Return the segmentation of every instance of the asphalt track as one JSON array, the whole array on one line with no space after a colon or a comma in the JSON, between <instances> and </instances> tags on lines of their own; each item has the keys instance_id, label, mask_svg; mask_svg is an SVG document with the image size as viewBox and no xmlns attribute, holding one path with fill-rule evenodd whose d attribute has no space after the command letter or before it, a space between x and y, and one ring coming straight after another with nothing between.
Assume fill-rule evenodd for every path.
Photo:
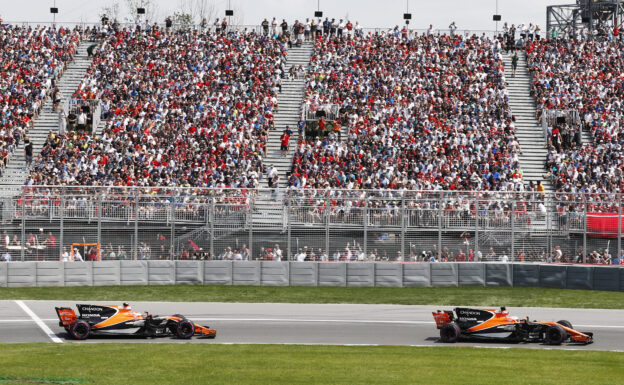
<instances>
[{"instance_id":1,"label":"asphalt track","mask_svg":"<svg viewBox=\"0 0 624 385\"><path fill-rule=\"evenodd\" d=\"M132 304L133 311L142 312L148 311L155 315L162 315L179 313L196 322L218 330L215 340L194 338L189 343L252 344L378 345L435 346L465 346L595 350L624 351L624 310L517 308L509 308L510 314L520 317L529 316L531 320L555 321L563 319L569 320L577 330L594 332L594 343L590 345L566 344L556 347L540 344L503 344L476 342L462 342L451 345L438 342L439 335L432 318L431 312L440 309L449 309L453 307L387 305L295 304L190 303L141 302ZM186 343L190 341L173 338L95 337L85 341L76 342L69 339L63 328L59 327L54 306L70 306L75 308L75 303L94 303L90 301L0 301L0 342L35 342L88 343L123 342L132 343L162 342L171 343ZM51 333L44 331L47 327Z\"/></svg>"}]
</instances>

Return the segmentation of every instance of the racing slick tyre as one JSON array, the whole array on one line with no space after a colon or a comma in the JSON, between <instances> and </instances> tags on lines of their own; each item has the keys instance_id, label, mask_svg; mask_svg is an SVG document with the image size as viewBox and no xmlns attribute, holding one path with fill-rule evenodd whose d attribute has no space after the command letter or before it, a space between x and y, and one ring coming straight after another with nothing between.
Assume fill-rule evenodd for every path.
<instances>
[{"instance_id":1,"label":"racing slick tyre","mask_svg":"<svg viewBox=\"0 0 624 385\"><path fill-rule=\"evenodd\" d=\"M546 334L546 342L550 345L560 345L565 341L568 336L566 331L562 327L558 325L552 325L547 329Z\"/></svg>"},{"instance_id":2,"label":"racing slick tyre","mask_svg":"<svg viewBox=\"0 0 624 385\"><path fill-rule=\"evenodd\" d=\"M195 329L194 324L187 320L183 320L177 323L176 334L178 338L183 339L190 339L194 334Z\"/></svg>"},{"instance_id":3,"label":"racing slick tyre","mask_svg":"<svg viewBox=\"0 0 624 385\"><path fill-rule=\"evenodd\" d=\"M440 340L445 343L454 343L458 341L460 334L460 330L459 326L455 323L448 323L444 324L440 330Z\"/></svg>"},{"instance_id":4,"label":"racing slick tyre","mask_svg":"<svg viewBox=\"0 0 624 385\"><path fill-rule=\"evenodd\" d=\"M572 325L569 321L565 320L560 320L555 323L557 323L570 329L573 329Z\"/></svg>"},{"instance_id":5,"label":"racing slick tyre","mask_svg":"<svg viewBox=\"0 0 624 385\"><path fill-rule=\"evenodd\" d=\"M86 321L82 320L75 320L70 326L68 331L72 338L79 340L83 340L87 339L90 333L90 325Z\"/></svg>"}]
</instances>

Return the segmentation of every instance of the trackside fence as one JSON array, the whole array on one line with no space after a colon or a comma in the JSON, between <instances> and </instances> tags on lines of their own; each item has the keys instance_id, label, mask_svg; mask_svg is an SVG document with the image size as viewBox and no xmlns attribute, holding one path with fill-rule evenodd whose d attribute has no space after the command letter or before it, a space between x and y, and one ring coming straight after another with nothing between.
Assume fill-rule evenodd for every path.
<instances>
[{"instance_id":1,"label":"trackside fence","mask_svg":"<svg viewBox=\"0 0 624 385\"><path fill-rule=\"evenodd\" d=\"M98 259L102 261L179 260L197 260L359 262L521 262L617 264L622 254L622 208L620 195L547 194L504 192L413 191L369 190L257 190L178 188L80 187L39 186L0 190L0 258L15 261L57 261ZM72 246L79 255L71 255Z\"/></svg>"},{"instance_id":2,"label":"trackside fence","mask_svg":"<svg viewBox=\"0 0 624 385\"><path fill-rule=\"evenodd\" d=\"M68 262L19 262L0 265L0 287L135 285L163 285L186 284L226 285L301 286L399 287L456 286L489 286L544 287L550 288L624 291L624 267L563 265L492 263L476 264L472 263L328 263L256 261L235 262L231 261L150 261L113 261L76 263Z\"/></svg>"}]
</instances>

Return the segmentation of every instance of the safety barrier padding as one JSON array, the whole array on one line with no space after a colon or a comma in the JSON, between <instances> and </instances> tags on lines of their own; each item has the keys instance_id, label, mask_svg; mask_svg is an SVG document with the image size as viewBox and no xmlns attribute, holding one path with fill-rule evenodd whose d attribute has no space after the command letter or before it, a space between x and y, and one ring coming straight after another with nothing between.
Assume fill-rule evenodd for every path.
<instances>
[{"instance_id":1,"label":"safety barrier padding","mask_svg":"<svg viewBox=\"0 0 624 385\"><path fill-rule=\"evenodd\" d=\"M92 268L91 263L79 262L64 262L64 285L73 287L76 286L92 286L93 284Z\"/></svg>"},{"instance_id":2,"label":"safety barrier padding","mask_svg":"<svg viewBox=\"0 0 624 385\"><path fill-rule=\"evenodd\" d=\"M233 276L232 285L260 285L261 280L260 273L260 261L243 261L239 262L233 262Z\"/></svg>"},{"instance_id":3,"label":"safety barrier padding","mask_svg":"<svg viewBox=\"0 0 624 385\"><path fill-rule=\"evenodd\" d=\"M121 260L120 263L120 279L121 285L148 285L148 272L147 261Z\"/></svg>"},{"instance_id":4,"label":"safety barrier padding","mask_svg":"<svg viewBox=\"0 0 624 385\"><path fill-rule=\"evenodd\" d=\"M233 261L204 261L204 285L232 285Z\"/></svg>"},{"instance_id":5,"label":"safety barrier padding","mask_svg":"<svg viewBox=\"0 0 624 385\"><path fill-rule=\"evenodd\" d=\"M346 286L346 263L320 263L318 267L318 286Z\"/></svg>"},{"instance_id":6,"label":"safety barrier padding","mask_svg":"<svg viewBox=\"0 0 624 385\"><path fill-rule=\"evenodd\" d=\"M92 265L93 286L116 285L120 285L120 261L101 261L99 262L84 262Z\"/></svg>"},{"instance_id":7,"label":"safety barrier padding","mask_svg":"<svg viewBox=\"0 0 624 385\"><path fill-rule=\"evenodd\" d=\"M485 265L480 263L458 263L458 284L461 286L484 286L485 282Z\"/></svg>"},{"instance_id":8,"label":"safety barrier padding","mask_svg":"<svg viewBox=\"0 0 624 385\"><path fill-rule=\"evenodd\" d=\"M375 263L375 286L380 287L403 287L403 264L398 263L394 264L386 263Z\"/></svg>"},{"instance_id":9,"label":"safety barrier padding","mask_svg":"<svg viewBox=\"0 0 624 385\"><path fill-rule=\"evenodd\" d=\"M288 286L290 281L289 276L289 264L287 263L268 261L261 261L261 286Z\"/></svg>"},{"instance_id":10,"label":"safety barrier padding","mask_svg":"<svg viewBox=\"0 0 624 385\"><path fill-rule=\"evenodd\" d=\"M147 260L147 276L149 285L171 285L175 284L175 266L174 261Z\"/></svg>"},{"instance_id":11,"label":"safety barrier padding","mask_svg":"<svg viewBox=\"0 0 624 385\"><path fill-rule=\"evenodd\" d=\"M593 275L594 287L595 290L616 291L620 290L620 282L621 268L615 268L611 266L600 267L598 266L593 268L594 276Z\"/></svg>"},{"instance_id":12,"label":"safety barrier padding","mask_svg":"<svg viewBox=\"0 0 624 385\"><path fill-rule=\"evenodd\" d=\"M37 277L36 276L37 286L64 286L64 269L63 262L36 262L36 271Z\"/></svg>"},{"instance_id":13,"label":"safety barrier padding","mask_svg":"<svg viewBox=\"0 0 624 385\"><path fill-rule=\"evenodd\" d=\"M539 265L535 265L529 264L525 265L523 264L513 264L512 271L513 269L513 286L522 287L539 287Z\"/></svg>"},{"instance_id":14,"label":"safety barrier padding","mask_svg":"<svg viewBox=\"0 0 624 385\"><path fill-rule=\"evenodd\" d=\"M566 287L566 274L567 266L557 265L541 265L539 271L540 283L540 287L554 288L558 288L562 289Z\"/></svg>"},{"instance_id":15,"label":"safety barrier padding","mask_svg":"<svg viewBox=\"0 0 624 385\"><path fill-rule=\"evenodd\" d=\"M403 269L403 286L408 287L424 287L431 286L431 278L430 263L411 263L409 264L404 264Z\"/></svg>"},{"instance_id":16,"label":"safety barrier padding","mask_svg":"<svg viewBox=\"0 0 624 385\"><path fill-rule=\"evenodd\" d=\"M14 263L10 262L12 263L8 263L8 272L7 287L32 287L36 286L36 262L24 262Z\"/></svg>"},{"instance_id":17,"label":"safety barrier padding","mask_svg":"<svg viewBox=\"0 0 624 385\"><path fill-rule=\"evenodd\" d=\"M589 290L593 289L594 273L594 267L582 266L567 266L566 279L566 289L582 289Z\"/></svg>"},{"instance_id":18,"label":"safety barrier padding","mask_svg":"<svg viewBox=\"0 0 624 385\"><path fill-rule=\"evenodd\" d=\"M203 276L204 275L203 266L201 261L175 261L175 280L176 284L203 284Z\"/></svg>"},{"instance_id":19,"label":"safety barrier padding","mask_svg":"<svg viewBox=\"0 0 624 385\"><path fill-rule=\"evenodd\" d=\"M620 272L620 291L624 291L624 268L620 267L622 268L619 268Z\"/></svg>"},{"instance_id":20,"label":"safety barrier padding","mask_svg":"<svg viewBox=\"0 0 624 385\"><path fill-rule=\"evenodd\" d=\"M312 262L289 262L290 286L318 286L318 263Z\"/></svg>"},{"instance_id":21,"label":"safety barrier padding","mask_svg":"<svg viewBox=\"0 0 624 385\"><path fill-rule=\"evenodd\" d=\"M347 279L347 286L360 287L373 287L375 284L375 263L349 263L346 265Z\"/></svg>"},{"instance_id":22,"label":"safety barrier padding","mask_svg":"<svg viewBox=\"0 0 624 385\"><path fill-rule=\"evenodd\" d=\"M431 263L431 286L458 286L458 264L436 263Z\"/></svg>"},{"instance_id":23,"label":"safety barrier padding","mask_svg":"<svg viewBox=\"0 0 624 385\"><path fill-rule=\"evenodd\" d=\"M512 280L513 276L512 269L513 271L513 265L506 263L486 263L485 266L485 286L512 286L513 282Z\"/></svg>"},{"instance_id":24,"label":"safety barrier padding","mask_svg":"<svg viewBox=\"0 0 624 385\"><path fill-rule=\"evenodd\" d=\"M7 276L8 272L8 264L6 263L0 263L0 287L7 287L8 275Z\"/></svg>"}]
</instances>

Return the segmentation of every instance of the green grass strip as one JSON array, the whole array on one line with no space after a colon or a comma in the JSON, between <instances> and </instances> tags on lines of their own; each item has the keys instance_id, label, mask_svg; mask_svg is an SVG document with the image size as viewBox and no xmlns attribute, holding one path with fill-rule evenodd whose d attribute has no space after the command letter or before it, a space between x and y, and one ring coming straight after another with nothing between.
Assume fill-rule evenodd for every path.
<instances>
[{"instance_id":1,"label":"green grass strip","mask_svg":"<svg viewBox=\"0 0 624 385\"><path fill-rule=\"evenodd\" d=\"M457 384L618 384L624 377L624 353L580 351L520 349L487 349L452 347L421 348L384 346L375 347L241 345L180 344L0 344L3 355L1 371L5 374L17 378L80 378L87 383L113 385L172 384Z\"/></svg>"},{"instance_id":2,"label":"green grass strip","mask_svg":"<svg viewBox=\"0 0 624 385\"><path fill-rule=\"evenodd\" d=\"M128 286L17 288L0 288L0 299L45 300L139 301L203 302L296 303L393 304L416 305L441 305L540 307L616 309L624 309L624 292L616 292L550 289L544 288L478 287L428 287L422 288L336 287L273 287L251 286Z\"/></svg>"}]
</instances>

